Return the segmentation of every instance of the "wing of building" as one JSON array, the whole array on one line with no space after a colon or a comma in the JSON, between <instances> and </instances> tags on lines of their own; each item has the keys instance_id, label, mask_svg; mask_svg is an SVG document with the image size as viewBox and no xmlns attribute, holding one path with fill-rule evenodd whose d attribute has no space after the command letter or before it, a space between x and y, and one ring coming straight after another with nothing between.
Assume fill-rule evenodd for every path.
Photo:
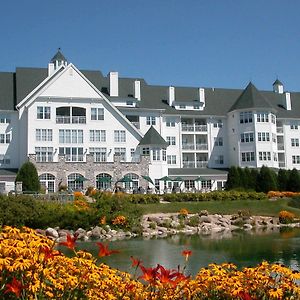
<instances>
[{"instance_id":1,"label":"wing of building","mask_svg":"<svg viewBox=\"0 0 300 300\"><path fill-rule=\"evenodd\" d=\"M232 89L192 87L158 86L150 85L142 78L121 78L117 72L110 72L106 77L99 71L80 70L66 59L59 49L46 68L16 68L16 72L0 72L0 191L13 190L16 171L28 159L36 165L41 183L50 192L57 191L60 185L66 185L71 189L84 188L94 186L100 189L110 189L119 184L130 190L150 187L161 191L175 187L188 190L202 189L206 190L222 189L227 178L227 170L231 165L258 168L264 165L274 168L300 169L300 93L286 92L282 83L278 79L274 82L271 91L260 91L251 83L244 89Z\"/></svg>"}]
</instances>

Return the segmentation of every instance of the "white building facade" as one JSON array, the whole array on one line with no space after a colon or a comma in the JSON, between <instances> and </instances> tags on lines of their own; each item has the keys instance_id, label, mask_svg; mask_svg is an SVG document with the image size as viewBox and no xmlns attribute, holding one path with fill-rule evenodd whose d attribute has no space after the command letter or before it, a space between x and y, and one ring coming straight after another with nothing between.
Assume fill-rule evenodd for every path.
<instances>
[{"instance_id":1,"label":"white building facade","mask_svg":"<svg viewBox=\"0 0 300 300\"><path fill-rule=\"evenodd\" d=\"M231 89L197 88L148 85L144 79L130 78L120 78L118 72L111 72L105 77L98 71L81 71L67 61L59 50L45 69L26 68L17 68L15 72L0 72L0 191L13 190L15 174L22 164L29 159L36 165L41 182L49 192L56 192L62 183L72 189L94 186L100 189L112 188L119 183L131 190L151 188L161 191L177 187L183 190L207 190L222 189L227 178L227 170L231 165L258 168L264 165L274 168L300 169L300 93L289 93L284 91L283 85L278 79L274 82L272 91L260 91L251 83L243 90Z\"/></svg>"}]
</instances>

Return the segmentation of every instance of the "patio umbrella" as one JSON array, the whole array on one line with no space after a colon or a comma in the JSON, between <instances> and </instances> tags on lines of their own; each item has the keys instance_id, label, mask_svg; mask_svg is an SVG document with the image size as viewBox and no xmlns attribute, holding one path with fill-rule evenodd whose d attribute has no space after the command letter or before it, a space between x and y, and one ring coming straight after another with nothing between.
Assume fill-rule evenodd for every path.
<instances>
[{"instance_id":1,"label":"patio umbrella","mask_svg":"<svg viewBox=\"0 0 300 300\"><path fill-rule=\"evenodd\" d=\"M171 180L174 181L183 181L183 178L178 176L179 177L177 177Z\"/></svg>"},{"instance_id":2,"label":"patio umbrella","mask_svg":"<svg viewBox=\"0 0 300 300\"><path fill-rule=\"evenodd\" d=\"M78 183L79 182L83 182L89 180L83 176L79 176L81 177L78 177L73 181Z\"/></svg>"},{"instance_id":3,"label":"patio umbrella","mask_svg":"<svg viewBox=\"0 0 300 300\"><path fill-rule=\"evenodd\" d=\"M142 174L142 178L143 178L147 181L154 185L153 181L152 180L149 176L144 175L144 177Z\"/></svg>"},{"instance_id":4,"label":"patio umbrella","mask_svg":"<svg viewBox=\"0 0 300 300\"><path fill-rule=\"evenodd\" d=\"M111 177L101 177L99 178L98 178L97 182L111 182L111 180L112 182Z\"/></svg>"},{"instance_id":5,"label":"patio umbrella","mask_svg":"<svg viewBox=\"0 0 300 300\"><path fill-rule=\"evenodd\" d=\"M193 180L196 181L203 181L207 180L200 176L195 179Z\"/></svg>"},{"instance_id":6,"label":"patio umbrella","mask_svg":"<svg viewBox=\"0 0 300 300\"><path fill-rule=\"evenodd\" d=\"M172 181L172 179L170 177L166 176L163 177L158 180L166 182L167 181Z\"/></svg>"}]
</instances>

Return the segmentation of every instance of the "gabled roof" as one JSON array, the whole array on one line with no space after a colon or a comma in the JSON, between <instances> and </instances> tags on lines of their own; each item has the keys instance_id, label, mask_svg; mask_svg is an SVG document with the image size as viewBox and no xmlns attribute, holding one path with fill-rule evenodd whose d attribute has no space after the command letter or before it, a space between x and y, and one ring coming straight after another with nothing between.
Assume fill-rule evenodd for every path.
<instances>
[{"instance_id":1,"label":"gabled roof","mask_svg":"<svg viewBox=\"0 0 300 300\"><path fill-rule=\"evenodd\" d=\"M280 81L279 81L278 77L273 84L273 86L276 85L282 85L283 87L283 83Z\"/></svg>"},{"instance_id":2,"label":"gabled roof","mask_svg":"<svg viewBox=\"0 0 300 300\"><path fill-rule=\"evenodd\" d=\"M270 104L266 97L263 96L251 82L250 82L246 88L238 98L231 108L230 108L229 112L232 111L240 109L263 108L265 108L274 110L273 106Z\"/></svg>"},{"instance_id":3,"label":"gabled roof","mask_svg":"<svg viewBox=\"0 0 300 300\"><path fill-rule=\"evenodd\" d=\"M51 60L50 62L52 63L56 61L60 61L59 62L63 61L67 61L63 54L62 53L60 47L57 52Z\"/></svg>"},{"instance_id":4,"label":"gabled roof","mask_svg":"<svg viewBox=\"0 0 300 300\"><path fill-rule=\"evenodd\" d=\"M168 144L156 130L152 125L141 140L139 144L139 146L157 146L164 147L164 148L168 146Z\"/></svg>"}]
</instances>

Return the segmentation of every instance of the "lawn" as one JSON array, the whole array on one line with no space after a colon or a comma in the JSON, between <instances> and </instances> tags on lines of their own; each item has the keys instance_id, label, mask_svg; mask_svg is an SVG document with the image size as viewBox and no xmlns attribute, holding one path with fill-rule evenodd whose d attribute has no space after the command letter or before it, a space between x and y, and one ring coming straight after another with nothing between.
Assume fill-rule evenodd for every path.
<instances>
[{"instance_id":1,"label":"lawn","mask_svg":"<svg viewBox=\"0 0 300 300\"><path fill-rule=\"evenodd\" d=\"M266 200L246 200L224 201L214 201L192 202L174 202L170 203L150 204L140 204L139 206L141 209L143 214L158 213L165 213L178 212L181 208L185 208L191 213L196 213L202 210L207 210L211 214L235 214L239 211L246 211L253 215L274 216L278 216L279 212L283 210L287 210L294 213L298 216L300 216L300 209L293 208L288 206L289 199L279 199L274 201Z\"/></svg>"}]
</instances>

